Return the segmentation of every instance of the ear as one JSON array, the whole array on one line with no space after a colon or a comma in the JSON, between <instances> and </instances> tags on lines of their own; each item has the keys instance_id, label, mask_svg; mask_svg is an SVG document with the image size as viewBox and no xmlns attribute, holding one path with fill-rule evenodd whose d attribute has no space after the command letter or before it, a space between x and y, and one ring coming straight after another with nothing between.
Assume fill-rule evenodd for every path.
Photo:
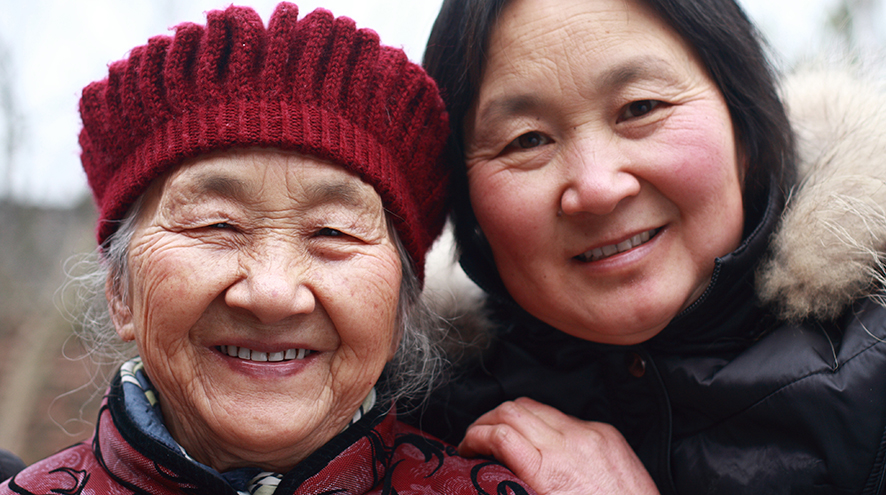
<instances>
[{"instance_id":1,"label":"ear","mask_svg":"<svg viewBox=\"0 0 886 495\"><path fill-rule=\"evenodd\" d=\"M128 342L135 339L135 333L132 313L130 308L115 288L113 280L108 276L105 287L105 293L108 304L110 316L118 334L123 340Z\"/></svg>"}]
</instances>

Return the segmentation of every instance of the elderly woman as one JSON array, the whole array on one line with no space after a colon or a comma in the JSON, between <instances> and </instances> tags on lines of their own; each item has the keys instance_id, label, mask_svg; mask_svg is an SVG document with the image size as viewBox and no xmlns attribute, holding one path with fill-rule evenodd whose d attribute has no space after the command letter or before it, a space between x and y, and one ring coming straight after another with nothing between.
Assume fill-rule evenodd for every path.
<instances>
[{"instance_id":1,"label":"elderly woman","mask_svg":"<svg viewBox=\"0 0 886 495\"><path fill-rule=\"evenodd\" d=\"M106 395L92 442L76 445L32 466L0 486L0 493L439 493L531 493L506 468L494 462L462 459L449 447L396 420L391 401L423 379L433 367L432 336L417 323L416 301L426 252L443 224L446 173L437 160L447 133L444 107L430 78L400 51L379 45L375 32L355 29L353 21L318 10L299 21L294 4L279 4L266 30L252 9L236 7L208 13L207 26L181 24L173 37L156 37L110 67L108 79L87 86L81 99L83 164L100 210L98 239L106 272L104 306L120 339L135 343L139 357L125 363Z\"/></svg>"},{"instance_id":2,"label":"elderly woman","mask_svg":"<svg viewBox=\"0 0 886 495\"><path fill-rule=\"evenodd\" d=\"M790 124L755 29L733 0L445 0L427 47L424 66L441 86L453 131L448 153L454 171L456 235L465 271L488 293L486 347L464 356L454 382L436 394L433 405L413 421L456 443L461 453L493 453L539 492L590 493L653 491L648 474L662 493L884 493L886 484L886 309L882 304L886 239L885 96L862 83L817 76L800 81L789 94Z\"/></svg>"}]
</instances>

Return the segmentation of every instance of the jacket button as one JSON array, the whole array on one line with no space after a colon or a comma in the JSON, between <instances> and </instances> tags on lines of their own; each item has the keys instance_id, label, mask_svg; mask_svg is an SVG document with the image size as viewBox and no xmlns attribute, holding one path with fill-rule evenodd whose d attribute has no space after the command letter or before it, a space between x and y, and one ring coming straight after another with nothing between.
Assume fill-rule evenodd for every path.
<instances>
[{"instance_id":1,"label":"jacket button","mask_svg":"<svg viewBox=\"0 0 886 495\"><path fill-rule=\"evenodd\" d=\"M625 355L625 360L628 372L633 376L637 378L641 378L645 375L646 367L646 362L638 353L635 352Z\"/></svg>"}]
</instances>

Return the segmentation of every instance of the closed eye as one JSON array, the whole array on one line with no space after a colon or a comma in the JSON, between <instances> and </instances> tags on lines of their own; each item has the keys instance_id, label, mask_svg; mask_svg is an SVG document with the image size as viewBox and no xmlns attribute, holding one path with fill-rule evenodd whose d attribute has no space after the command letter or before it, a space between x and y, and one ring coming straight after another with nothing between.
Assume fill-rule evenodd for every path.
<instances>
[{"instance_id":1,"label":"closed eye","mask_svg":"<svg viewBox=\"0 0 886 495\"><path fill-rule=\"evenodd\" d=\"M204 224L196 223L195 225L185 226L182 229L183 233L192 237L202 239L206 242L210 243L231 241L240 237L244 232L242 228L237 224L227 221L214 222L210 221Z\"/></svg>"},{"instance_id":2,"label":"closed eye","mask_svg":"<svg viewBox=\"0 0 886 495\"><path fill-rule=\"evenodd\" d=\"M319 229L315 235L319 237L343 237L348 235L338 230L333 228L326 227Z\"/></svg>"},{"instance_id":3,"label":"closed eye","mask_svg":"<svg viewBox=\"0 0 886 495\"><path fill-rule=\"evenodd\" d=\"M640 100L632 102L623 108L618 120L620 122L631 119L641 117L655 110L662 102L649 99L651 100Z\"/></svg>"},{"instance_id":4,"label":"closed eye","mask_svg":"<svg viewBox=\"0 0 886 495\"><path fill-rule=\"evenodd\" d=\"M200 225L199 224L188 230L193 230L203 232L208 232L220 230L229 231L234 231L238 229L235 224L225 221L213 223L208 223Z\"/></svg>"}]
</instances>

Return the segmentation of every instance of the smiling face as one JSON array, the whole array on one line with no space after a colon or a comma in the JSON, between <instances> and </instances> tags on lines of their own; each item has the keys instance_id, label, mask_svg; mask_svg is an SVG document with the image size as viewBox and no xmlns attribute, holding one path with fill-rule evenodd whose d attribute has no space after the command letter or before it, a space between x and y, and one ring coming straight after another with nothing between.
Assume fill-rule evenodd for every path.
<instances>
[{"instance_id":1,"label":"smiling face","mask_svg":"<svg viewBox=\"0 0 886 495\"><path fill-rule=\"evenodd\" d=\"M478 221L492 249L498 271L512 298L531 314L566 333L591 341L627 345L649 340L703 293L711 279L715 258L733 251L740 243L743 224L741 165L728 109L718 89L686 43L642 2L631 0L514 0L505 8L490 39L489 54L475 105L465 121L466 155L471 200Z\"/></svg>"},{"instance_id":2,"label":"smiling face","mask_svg":"<svg viewBox=\"0 0 886 495\"><path fill-rule=\"evenodd\" d=\"M158 392L166 426L192 457L219 470L248 465L284 472L342 430L375 383L397 346L396 317L401 270L398 254L388 230L381 199L371 186L341 167L307 157L271 151L250 150L210 156L182 166L148 190L129 250L130 285L128 302L110 294L112 317L122 338L136 342L148 375Z\"/></svg>"}]
</instances>

